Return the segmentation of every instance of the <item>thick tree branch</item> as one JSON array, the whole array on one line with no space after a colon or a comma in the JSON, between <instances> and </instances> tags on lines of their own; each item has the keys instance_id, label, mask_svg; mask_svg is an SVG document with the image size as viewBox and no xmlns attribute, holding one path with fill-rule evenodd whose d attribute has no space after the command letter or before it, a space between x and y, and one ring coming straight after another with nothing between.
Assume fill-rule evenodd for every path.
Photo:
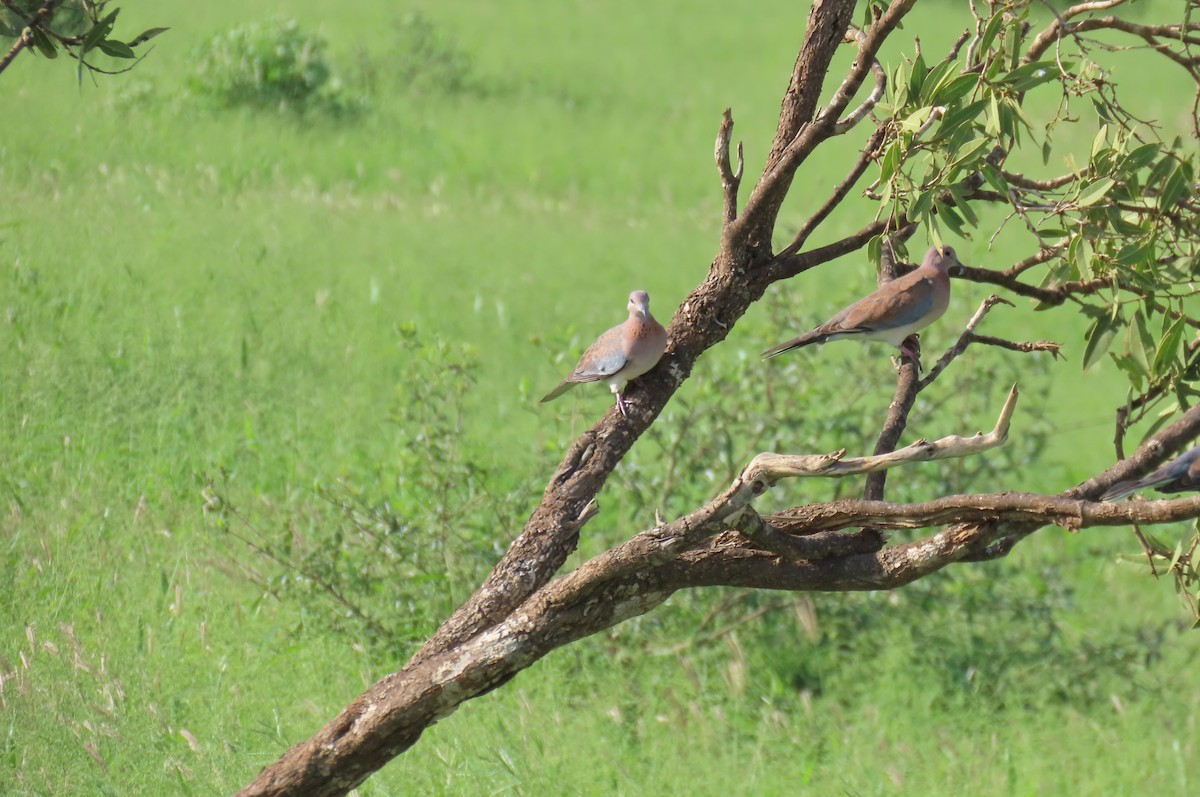
<instances>
[{"instance_id":1,"label":"thick tree branch","mask_svg":"<svg viewBox=\"0 0 1200 797\"><path fill-rule=\"evenodd\" d=\"M655 608L677 589L712 585L811 590L887 589L903 585L954 562L996 557L1046 522L1081 527L1200 517L1200 500L1098 504L1084 500L1129 474L1129 467L1118 466L1057 497L1010 495L951 497L908 507L877 502L840 502L791 510L809 532L864 524L892 526L967 519L928 538L877 551L813 560L794 559L761 549L741 532L722 532L696 548L630 568L628 558L605 554L534 594L504 620L469 641L410 663L402 672L385 677L310 740L293 748L240 795L342 795L412 744L430 724L452 713L462 702L498 686L553 649ZM992 433L914 445L881 458L799 457L758 456L708 510L708 518L725 497L747 501L782 477L864 469L979 451L1004 440L1016 395L1011 395ZM1143 464L1200 431L1200 410L1197 406L1144 445ZM637 536L660 545L664 536L657 528ZM852 544L870 541L864 534L844 538ZM683 523L673 538L692 537Z\"/></svg>"},{"instance_id":2,"label":"thick tree branch","mask_svg":"<svg viewBox=\"0 0 1200 797\"><path fill-rule=\"evenodd\" d=\"M648 530L535 591L502 620L469 640L413 659L403 670L380 680L312 738L294 747L239 794L243 797L262 795L343 795L373 771L415 743L427 726L451 713L460 704L499 685L557 647L654 608L675 590L655 569L670 565L676 557L733 525L745 525L761 537L763 529L744 513L752 500L782 478L867 472L914 462L970 455L1004 443L1016 400L1014 386L992 432L965 438L953 435L931 443L922 441L882 457L843 458L841 453L818 456L758 455L717 499L680 519ZM812 541L783 543L791 552L819 552L835 563L839 555L878 550L878 540L867 534L816 536Z\"/></svg>"},{"instance_id":3,"label":"thick tree branch","mask_svg":"<svg viewBox=\"0 0 1200 797\"><path fill-rule=\"evenodd\" d=\"M785 532L769 523L753 509L748 508L734 518L731 526L760 548L790 559L812 561L878 551L883 547L885 541L882 535L871 529L866 529L852 535L818 532L803 536L797 536Z\"/></svg>"},{"instance_id":4,"label":"thick tree branch","mask_svg":"<svg viewBox=\"0 0 1200 797\"><path fill-rule=\"evenodd\" d=\"M844 459L843 452L821 455L785 455L768 452L757 455L743 470L737 480L753 485L755 495L760 494L783 478L806 477L842 477L854 474L880 472L903 464L949 458L959 458L974 455L1003 444L1007 439L1009 428L1019 394L1015 384L1010 390L993 429L987 433L979 433L970 437L951 435L932 442L920 440L906 447L875 455Z\"/></svg>"}]
</instances>

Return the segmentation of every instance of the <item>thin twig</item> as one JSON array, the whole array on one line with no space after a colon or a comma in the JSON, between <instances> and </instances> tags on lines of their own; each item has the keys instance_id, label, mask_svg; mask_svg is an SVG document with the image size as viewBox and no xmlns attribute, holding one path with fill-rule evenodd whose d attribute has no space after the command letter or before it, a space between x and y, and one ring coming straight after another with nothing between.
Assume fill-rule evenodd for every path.
<instances>
[{"instance_id":1,"label":"thin twig","mask_svg":"<svg viewBox=\"0 0 1200 797\"><path fill-rule=\"evenodd\" d=\"M834 124L832 131L834 135L841 135L849 131L868 115L885 96L887 84L887 75L881 63L875 57L871 57L870 62L872 71L875 76L875 84L868 98L849 114ZM860 29L852 28L847 33L845 41L850 42L857 42L861 49L866 45L866 36Z\"/></svg>"},{"instance_id":2,"label":"thin twig","mask_svg":"<svg viewBox=\"0 0 1200 797\"><path fill-rule=\"evenodd\" d=\"M1007 277L1014 278L1031 268L1048 262L1058 255L1067 248L1065 244L1053 246L1044 246L1036 253L1022 260L1000 273Z\"/></svg>"},{"instance_id":3,"label":"thin twig","mask_svg":"<svg viewBox=\"0 0 1200 797\"><path fill-rule=\"evenodd\" d=\"M850 253L862 248L873 238L879 235L890 232L894 235L907 237L920 226L918 222L907 222L894 232L890 230L890 220L884 219L872 221L854 233L830 244L814 249L775 258L771 264L771 272L769 276L772 282L792 277L804 272L813 266Z\"/></svg>"},{"instance_id":4,"label":"thin twig","mask_svg":"<svg viewBox=\"0 0 1200 797\"><path fill-rule=\"evenodd\" d=\"M744 162L742 142L737 144L737 168L735 172L731 167L730 158L730 147L733 125L731 109L725 108L715 145L715 157L719 174L722 184L724 206L723 211L723 226L727 226L737 218L737 196L743 172Z\"/></svg>"},{"instance_id":5,"label":"thin twig","mask_svg":"<svg viewBox=\"0 0 1200 797\"><path fill-rule=\"evenodd\" d=\"M798 252L812 233L842 202L870 164L878 155L878 148L887 133L883 128L878 128L871 136L848 174L835 188L833 192L826 200L801 226L790 244L779 253L776 257L786 257Z\"/></svg>"},{"instance_id":6,"label":"thin twig","mask_svg":"<svg viewBox=\"0 0 1200 797\"><path fill-rule=\"evenodd\" d=\"M1069 184L1074 181L1079 179L1081 175L1073 173L1040 180L1027 177L1021 173L1001 170L1002 175L1007 183L1023 189L1035 191L1044 191L1057 189Z\"/></svg>"},{"instance_id":7,"label":"thin twig","mask_svg":"<svg viewBox=\"0 0 1200 797\"><path fill-rule=\"evenodd\" d=\"M918 389L922 390L932 384L950 364L954 360L965 351L970 344L976 328L990 311L994 307L998 304L1013 306L1012 303L993 293L984 300L969 320L956 343L946 350L924 378L918 384Z\"/></svg>"},{"instance_id":8,"label":"thin twig","mask_svg":"<svg viewBox=\"0 0 1200 797\"><path fill-rule=\"evenodd\" d=\"M986 335L972 334L970 342L992 346L1022 353L1049 352L1055 360L1061 357L1062 344L1051 341L1017 341Z\"/></svg>"},{"instance_id":9,"label":"thin twig","mask_svg":"<svg viewBox=\"0 0 1200 797\"><path fill-rule=\"evenodd\" d=\"M976 6L976 0L969 0L969 5L971 13L975 21L975 28L971 38L971 42L967 49L966 66L969 69L973 68L976 64L978 56L978 50L981 43L986 24L985 19L980 15Z\"/></svg>"},{"instance_id":10,"label":"thin twig","mask_svg":"<svg viewBox=\"0 0 1200 797\"><path fill-rule=\"evenodd\" d=\"M970 39L972 34L970 29L964 29L951 47L946 60L956 60L964 44Z\"/></svg>"},{"instance_id":11,"label":"thin twig","mask_svg":"<svg viewBox=\"0 0 1200 797\"><path fill-rule=\"evenodd\" d=\"M1061 11L1056 10L1050 3L1044 3L1055 16L1054 21L1035 38L1023 59L1024 63L1032 63L1053 44L1060 40L1065 35L1072 32L1071 19L1082 14L1098 10L1104 10L1122 4L1126 0L1096 0L1075 5Z\"/></svg>"}]
</instances>

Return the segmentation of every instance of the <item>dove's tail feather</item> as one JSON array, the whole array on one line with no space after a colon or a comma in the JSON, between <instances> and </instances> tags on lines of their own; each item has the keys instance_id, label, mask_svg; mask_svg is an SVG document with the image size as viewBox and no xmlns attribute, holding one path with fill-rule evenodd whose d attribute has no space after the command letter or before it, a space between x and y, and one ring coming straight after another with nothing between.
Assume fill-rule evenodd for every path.
<instances>
[{"instance_id":1,"label":"dove's tail feather","mask_svg":"<svg viewBox=\"0 0 1200 797\"><path fill-rule=\"evenodd\" d=\"M1142 488L1140 481L1125 481L1116 483L1100 497L1099 501L1114 501L1128 496Z\"/></svg>"},{"instance_id":2,"label":"dove's tail feather","mask_svg":"<svg viewBox=\"0 0 1200 797\"><path fill-rule=\"evenodd\" d=\"M810 331L790 340L773 347L765 351L761 354L762 359L768 359L788 351L808 345L816 343L823 343L830 338L830 334L819 329Z\"/></svg>"},{"instance_id":3,"label":"dove's tail feather","mask_svg":"<svg viewBox=\"0 0 1200 797\"><path fill-rule=\"evenodd\" d=\"M1175 488L1171 483L1173 478L1169 477L1145 478L1138 480L1128 480L1116 483L1101 496L1100 501L1114 501L1128 496L1140 490L1151 488L1157 488L1159 492L1165 493L1178 492L1185 488Z\"/></svg>"},{"instance_id":4,"label":"dove's tail feather","mask_svg":"<svg viewBox=\"0 0 1200 797\"><path fill-rule=\"evenodd\" d=\"M565 380L540 400L539 403L545 403L553 400L559 397L576 385L578 382L569 380Z\"/></svg>"}]
</instances>

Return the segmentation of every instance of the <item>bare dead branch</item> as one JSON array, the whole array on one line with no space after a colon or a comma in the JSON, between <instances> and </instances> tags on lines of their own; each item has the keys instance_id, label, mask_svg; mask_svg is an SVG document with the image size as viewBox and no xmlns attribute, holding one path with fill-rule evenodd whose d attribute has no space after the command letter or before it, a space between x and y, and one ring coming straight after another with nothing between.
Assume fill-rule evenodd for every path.
<instances>
[{"instance_id":1,"label":"bare dead branch","mask_svg":"<svg viewBox=\"0 0 1200 797\"><path fill-rule=\"evenodd\" d=\"M670 523L657 525L634 536L624 543L586 562L575 571L559 580L563 584L584 584L596 580L617 578L672 559L709 537L735 525L753 500L783 478L824 476L839 477L859 473L871 473L914 462L969 456L999 445L1005 441L1018 394L1015 385L1007 398L992 432L967 438L952 435L933 442L921 441L884 455L844 459L844 451L820 455L788 455L765 452L756 456L725 491L704 506ZM757 533L768 534L751 521L747 521Z\"/></svg>"},{"instance_id":2,"label":"bare dead branch","mask_svg":"<svg viewBox=\"0 0 1200 797\"><path fill-rule=\"evenodd\" d=\"M791 560L760 550L738 533L721 534L703 547L688 552L659 568L659 589L718 585L775 589L840 591L897 588L955 562L985 561L1005 556L1014 546L1044 525L1042 521L987 520L954 525L932 536L870 554L813 562ZM1061 510L1059 520L1100 525L1090 510L1097 507L1106 524L1122 525L1142 516L1113 514L1092 501L1115 482L1145 473L1200 434L1200 406L1196 406L1145 442L1129 460L1123 461L1079 485L1052 498L1051 504ZM1200 498L1183 501L1146 502L1145 515L1180 520L1200 515ZM859 517L846 525L874 524L875 518ZM795 528L793 533L815 530L811 528Z\"/></svg>"},{"instance_id":3,"label":"bare dead branch","mask_svg":"<svg viewBox=\"0 0 1200 797\"><path fill-rule=\"evenodd\" d=\"M726 108L723 115L716 142L715 155L718 171L722 184L724 205L723 212L723 223L726 227L737 217L737 196L743 172L744 162L742 142L737 144L737 167L735 172L732 168L730 161L730 148L733 125L731 109Z\"/></svg>"},{"instance_id":4,"label":"bare dead branch","mask_svg":"<svg viewBox=\"0 0 1200 797\"><path fill-rule=\"evenodd\" d=\"M923 503L902 505L878 501L844 500L795 508L769 519L779 530L790 533L810 534L820 531L833 531L868 524L875 528L912 529L941 525L969 523L975 524L1002 521L1059 525L1073 531L1096 526L1116 526L1134 523L1168 523L1200 517L1200 497L1172 500L1140 501L1110 503L1024 493L997 494L948 496Z\"/></svg>"},{"instance_id":5,"label":"bare dead branch","mask_svg":"<svg viewBox=\"0 0 1200 797\"><path fill-rule=\"evenodd\" d=\"M905 447L881 454L845 459L842 452L820 455L785 455L767 452L757 455L742 471L738 480L757 486L753 492L760 494L783 478L804 477L842 477L853 474L877 472L908 463L971 456L1003 444L1007 439L1010 424L1019 395L1018 388L1015 384L1010 390L993 429L987 433L978 433L970 437L951 435L932 442L921 440Z\"/></svg>"}]
</instances>

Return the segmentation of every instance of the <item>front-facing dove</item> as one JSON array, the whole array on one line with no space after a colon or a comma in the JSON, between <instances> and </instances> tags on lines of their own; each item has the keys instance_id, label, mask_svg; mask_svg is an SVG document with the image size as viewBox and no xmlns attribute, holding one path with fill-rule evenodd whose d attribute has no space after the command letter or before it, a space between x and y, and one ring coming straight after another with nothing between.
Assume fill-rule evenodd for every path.
<instances>
[{"instance_id":1,"label":"front-facing dove","mask_svg":"<svg viewBox=\"0 0 1200 797\"><path fill-rule=\"evenodd\" d=\"M623 415L627 414L621 391L629 381L649 371L660 360L668 341L666 330L650 313L648 293L639 290L631 293L628 302L629 316L625 322L606 331L585 351L575 369L553 390L541 399L541 404L555 399L578 383L605 381L615 395L618 408Z\"/></svg>"},{"instance_id":2,"label":"front-facing dove","mask_svg":"<svg viewBox=\"0 0 1200 797\"><path fill-rule=\"evenodd\" d=\"M872 293L839 312L828 321L812 330L763 352L764 359L807 345L845 338L885 341L898 348L916 363L918 354L903 344L907 337L931 324L944 314L949 304L950 290L949 268L959 265L954 250L949 246L935 247L928 249L919 268L884 284Z\"/></svg>"},{"instance_id":3,"label":"front-facing dove","mask_svg":"<svg viewBox=\"0 0 1200 797\"><path fill-rule=\"evenodd\" d=\"M1152 487L1161 493L1168 494L1200 489L1200 446L1196 446L1172 461L1154 471L1142 479L1119 482L1111 487L1101 497L1100 501L1113 501L1127 496L1139 490Z\"/></svg>"}]
</instances>

